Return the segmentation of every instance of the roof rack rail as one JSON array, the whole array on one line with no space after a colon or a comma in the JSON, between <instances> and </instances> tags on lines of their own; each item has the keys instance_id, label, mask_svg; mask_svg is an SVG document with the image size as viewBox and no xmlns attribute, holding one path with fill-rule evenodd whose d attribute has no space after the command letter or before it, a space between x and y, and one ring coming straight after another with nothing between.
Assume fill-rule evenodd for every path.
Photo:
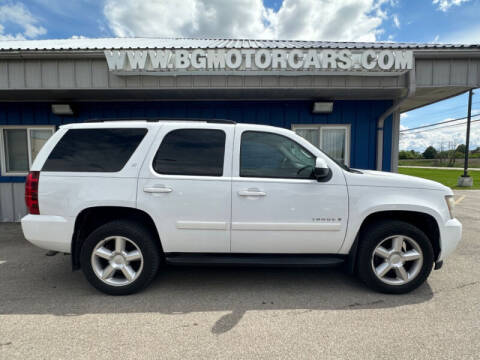
<instances>
[{"instance_id":1,"label":"roof rack rail","mask_svg":"<svg viewBox=\"0 0 480 360\"><path fill-rule=\"evenodd\" d=\"M236 122L232 120L224 119L216 119L194 118L168 118L162 117L152 118L143 118L94 118L85 120L84 123L100 122L119 121L145 121L149 122L172 121L194 121L210 123L227 124L236 124Z\"/></svg>"}]
</instances>

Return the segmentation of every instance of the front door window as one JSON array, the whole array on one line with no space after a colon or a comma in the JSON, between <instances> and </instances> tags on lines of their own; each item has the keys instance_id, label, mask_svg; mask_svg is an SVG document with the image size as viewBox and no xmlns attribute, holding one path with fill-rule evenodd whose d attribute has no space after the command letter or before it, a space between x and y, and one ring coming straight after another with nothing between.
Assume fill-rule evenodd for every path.
<instances>
[{"instance_id":1,"label":"front door window","mask_svg":"<svg viewBox=\"0 0 480 360\"><path fill-rule=\"evenodd\" d=\"M315 163L315 156L296 142L284 136L272 133L252 131L247 131L242 134L240 154L240 177L247 177L280 178L303 179L311 179Z\"/></svg>"}]
</instances>

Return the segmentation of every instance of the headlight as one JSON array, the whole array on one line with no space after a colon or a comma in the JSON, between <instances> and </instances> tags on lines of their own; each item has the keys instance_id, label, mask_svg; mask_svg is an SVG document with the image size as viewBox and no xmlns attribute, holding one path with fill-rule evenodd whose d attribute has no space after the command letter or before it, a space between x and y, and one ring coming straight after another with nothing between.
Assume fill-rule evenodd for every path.
<instances>
[{"instance_id":1,"label":"headlight","mask_svg":"<svg viewBox=\"0 0 480 360\"><path fill-rule=\"evenodd\" d=\"M454 196L452 195L446 195L445 198L449 211L450 215L453 220L454 217L454 211L455 205Z\"/></svg>"}]
</instances>

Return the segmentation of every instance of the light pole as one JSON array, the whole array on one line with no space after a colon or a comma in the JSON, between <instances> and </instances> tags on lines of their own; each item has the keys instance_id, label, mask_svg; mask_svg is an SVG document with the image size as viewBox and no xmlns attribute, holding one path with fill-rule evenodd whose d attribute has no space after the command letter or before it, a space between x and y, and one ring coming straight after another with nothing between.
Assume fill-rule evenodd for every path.
<instances>
[{"instance_id":1,"label":"light pole","mask_svg":"<svg viewBox=\"0 0 480 360\"><path fill-rule=\"evenodd\" d=\"M471 117L471 113L472 99L473 91L471 88L469 92L468 109L467 119L466 140L465 149L464 168L464 172L462 176L458 180L458 186L467 187L473 186L473 179L468 174L468 167L469 149L470 133Z\"/></svg>"},{"instance_id":2,"label":"light pole","mask_svg":"<svg viewBox=\"0 0 480 360\"><path fill-rule=\"evenodd\" d=\"M471 115L472 97L473 91L472 88L469 92L468 109L467 119L466 140L465 160L464 165L464 172L463 177L468 177L468 165L469 151L470 131L471 119Z\"/></svg>"}]
</instances>

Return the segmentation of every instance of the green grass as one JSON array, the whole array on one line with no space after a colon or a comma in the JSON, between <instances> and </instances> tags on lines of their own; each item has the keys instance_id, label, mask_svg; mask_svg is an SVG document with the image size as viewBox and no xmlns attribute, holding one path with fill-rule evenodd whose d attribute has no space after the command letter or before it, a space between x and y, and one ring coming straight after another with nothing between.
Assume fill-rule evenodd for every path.
<instances>
[{"instance_id":1,"label":"green grass","mask_svg":"<svg viewBox=\"0 0 480 360\"><path fill-rule=\"evenodd\" d=\"M448 167L445 165L449 162L444 159L442 165L438 159L399 159L399 166L422 166L443 167L441 166ZM480 158L469 158L469 168L480 168ZM464 163L464 159L456 159L453 167L463 168Z\"/></svg>"},{"instance_id":2,"label":"green grass","mask_svg":"<svg viewBox=\"0 0 480 360\"><path fill-rule=\"evenodd\" d=\"M439 182L453 189L480 189L480 171L472 171L468 174L473 177L473 187L458 187L457 185L458 177L464 173L460 170L438 169L408 168L399 168L399 173L407 175L415 176Z\"/></svg>"}]
</instances>

